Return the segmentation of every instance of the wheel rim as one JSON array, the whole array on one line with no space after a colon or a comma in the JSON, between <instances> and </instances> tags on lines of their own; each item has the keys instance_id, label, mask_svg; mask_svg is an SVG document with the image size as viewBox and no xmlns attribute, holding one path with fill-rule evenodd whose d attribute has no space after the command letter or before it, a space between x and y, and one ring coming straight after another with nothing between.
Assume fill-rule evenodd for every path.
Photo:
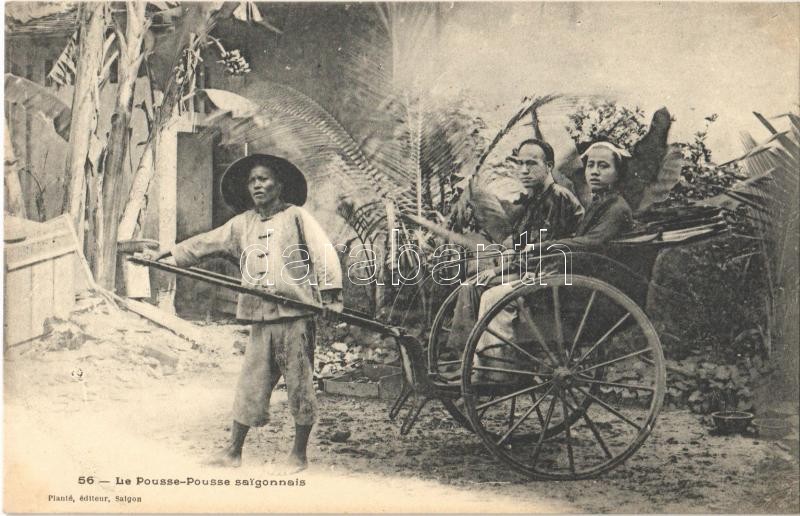
<instances>
[{"instance_id":1,"label":"wheel rim","mask_svg":"<svg viewBox=\"0 0 800 516\"><path fill-rule=\"evenodd\" d=\"M563 276L544 278L545 285L519 285L511 289L482 316L469 336L463 355L462 393L465 412L473 427L493 454L519 471L533 478L548 479L578 479L596 476L620 464L636 451L652 430L664 398L665 374L663 354L657 333L641 308L615 287L594 278L573 275L568 286ZM487 358L490 348L496 351Z\"/></svg>"},{"instance_id":2,"label":"wheel rim","mask_svg":"<svg viewBox=\"0 0 800 516\"><path fill-rule=\"evenodd\" d=\"M461 358L463 353L465 343L456 346L449 342L449 337L455 308L458 296L458 287L444 299L433 321L428 341L428 358L429 372L449 381L460 381ZM462 399L454 400L443 398L442 402L445 408L458 423L468 430L472 430L471 425L465 411Z\"/></svg>"}]
</instances>

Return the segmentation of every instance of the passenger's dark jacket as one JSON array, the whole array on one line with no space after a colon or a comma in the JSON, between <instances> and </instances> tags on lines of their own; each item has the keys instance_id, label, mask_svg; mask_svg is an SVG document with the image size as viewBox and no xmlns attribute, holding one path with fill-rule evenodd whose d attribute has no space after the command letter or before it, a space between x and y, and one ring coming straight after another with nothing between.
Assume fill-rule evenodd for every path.
<instances>
[{"instance_id":1,"label":"passenger's dark jacket","mask_svg":"<svg viewBox=\"0 0 800 516\"><path fill-rule=\"evenodd\" d=\"M559 243L567 245L571 250L575 250L602 246L622 234L631 230L633 225L632 211L629 205L622 195L613 191L596 197L590 205L575 232L575 236L558 240Z\"/></svg>"}]
</instances>

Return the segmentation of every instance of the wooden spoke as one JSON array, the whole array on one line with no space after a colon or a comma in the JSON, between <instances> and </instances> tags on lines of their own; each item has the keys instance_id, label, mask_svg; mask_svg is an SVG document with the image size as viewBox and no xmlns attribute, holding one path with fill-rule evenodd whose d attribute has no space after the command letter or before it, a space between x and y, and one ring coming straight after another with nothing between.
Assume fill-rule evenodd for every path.
<instances>
[{"instance_id":1,"label":"wooden spoke","mask_svg":"<svg viewBox=\"0 0 800 516\"><path fill-rule=\"evenodd\" d=\"M588 411L585 410L582 415L582 417L591 431L604 453L606 458L610 459L614 457L613 456L599 432L599 430L594 423L588 416ZM571 389L568 390L570 397L575 401L576 405L580 405L577 399Z\"/></svg>"},{"instance_id":2,"label":"wooden spoke","mask_svg":"<svg viewBox=\"0 0 800 516\"><path fill-rule=\"evenodd\" d=\"M436 364L440 366L452 365L461 364L461 360L452 360L448 361L440 361Z\"/></svg>"},{"instance_id":3,"label":"wooden spoke","mask_svg":"<svg viewBox=\"0 0 800 516\"><path fill-rule=\"evenodd\" d=\"M556 337L556 343L558 347L559 355L558 353L559 360L562 364L566 357L566 353L564 347L563 331L561 317L561 310L558 286L553 286L552 289L554 316L554 321Z\"/></svg>"},{"instance_id":4,"label":"wooden spoke","mask_svg":"<svg viewBox=\"0 0 800 516\"><path fill-rule=\"evenodd\" d=\"M552 371L553 367L541 360L537 358L529 352L525 350L516 344L507 339L508 338L503 337L487 326L485 331L509 345L513 347L523 354L527 356L532 361L546 367Z\"/></svg>"},{"instance_id":5,"label":"wooden spoke","mask_svg":"<svg viewBox=\"0 0 800 516\"><path fill-rule=\"evenodd\" d=\"M576 298L563 281L551 281L549 285L521 285L506 294L479 320L465 345L461 380L468 425L482 440L491 453L512 468L536 480L581 480L595 477L623 463L641 446L653 428L665 394L665 366L658 333L642 308L621 290L597 278L574 275L571 284L580 291ZM499 327L495 315L505 308L504 318L517 317L513 330ZM640 375L630 377L622 372L635 365ZM638 396L639 402L632 405L621 397ZM492 362L491 354L516 363ZM481 354L482 344L500 347ZM608 302L611 315L600 317ZM498 381L481 381L481 376L496 377ZM639 369L648 359L652 361L652 366ZM536 324L525 325L528 317Z\"/></svg>"},{"instance_id":6,"label":"wooden spoke","mask_svg":"<svg viewBox=\"0 0 800 516\"><path fill-rule=\"evenodd\" d=\"M532 400L534 404L535 409L537 413L537 416L541 425L543 426L544 420L535 392L530 392L531 400Z\"/></svg>"},{"instance_id":7,"label":"wooden spoke","mask_svg":"<svg viewBox=\"0 0 800 516\"><path fill-rule=\"evenodd\" d=\"M490 401L481 404L475 407L476 410L482 410L502 402L516 397L520 395L532 392L551 383L550 381L546 381L546 382L522 389L519 391L514 392L496 399L490 399Z\"/></svg>"},{"instance_id":8,"label":"wooden spoke","mask_svg":"<svg viewBox=\"0 0 800 516\"><path fill-rule=\"evenodd\" d=\"M538 373L534 372L511 369L500 368L485 366L477 366L477 365L472 368L476 370L514 374L518 374L527 376L542 377L552 377L552 374L544 373Z\"/></svg>"},{"instance_id":9,"label":"wooden spoke","mask_svg":"<svg viewBox=\"0 0 800 516\"><path fill-rule=\"evenodd\" d=\"M450 332L452 331L451 328L443 326L441 326L440 329L440 331L446 332Z\"/></svg>"},{"instance_id":10,"label":"wooden spoke","mask_svg":"<svg viewBox=\"0 0 800 516\"><path fill-rule=\"evenodd\" d=\"M574 452L572 447L570 425L568 420L568 416L567 403L563 392L559 392L559 397L561 398L564 415L564 424L566 441L567 441L568 456L570 471L574 476L575 473Z\"/></svg>"},{"instance_id":11,"label":"wooden spoke","mask_svg":"<svg viewBox=\"0 0 800 516\"><path fill-rule=\"evenodd\" d=\"M626 360L642 354L654 351L650 348L645 348L645 349L634 352L602 363L591 366L580 371L580 373L585 373L592 370L608 365Z\"/></svg>"},{"instance_id":12,"label":"wooden spoke","mask_svg":"<svg viewBox=\"0 0 800 516\"><path fill-rule=\"evenodd\" d=\"M595 384L613 387L618 387L625 388L633 390L641 390L650 392L654 392L656 390L653 388L648 386L636 384L629 384L616 382L604 381L586 378L579 375L573 379L580 382Z\"/></svg>"},{"instance_id":13,"label":"wooden spoke","mask_svg":"<svg viewBox=\"0 0 800 516\"><path fill-rule=\"evenodd\" d=\"M546 415L545 419L534 453L532 460L532 467L535 466L538 459L545 436L551 420L556 401L555 395L553 396ZM543 396L542 400L545 398Z\"/></svg>"},{"instance_id":14,"label":"wooden spoke","mask_svg":"<svg viewBox=\"0 0 800 516\"><path fill-rule=\"evenodd\" d=\"M517 298L518 312L524 319L524 324L528 325L533 331L535 339L539 342L549 359L555 364L560 363L547 344L544 335L535 323L531 314L526 307L523 298Z\"/></svg>"},{"instance_id":15,"label":"wooden spoke","mask_svg":"<svg viewBox=\"0 0 800 516\"><path fill-rule=\"evenodd\" d=\"M585 396L590 398L611 413L640 431L642 430L642 427L625 416L617 410L610 406L606 402L577 386L574 386L574 388L585 395Z\"/></svg>"},{"instance_id":16,"label":"wooden spoke","mask_svg":"<svg viewBox=\"0 0 800 516\"><path fill-rule=\"evenodd\" d=\"M498 447L503 444L513 432L517 428L527 419L534 410L538 410L539 406L544 400L547 395L550 394L554 387L552 384L543 397L534 403L517 421L496 443ZM549 425L549 420L552 415L555 400L553 399L549 408L547 419ZM539 445L541 445L546 429L543 424L543 430L539 440Z\"/></svg>"},{"instance_id":17,"label":"wooden spoke","mask_svg":"<svg viewBox=\"0 0 800 516\"><path fill-rule=\"evenodd\" d=\"M624 323L631 314L628 312L616 323L585 353L583 355L577 362L577 365L581 363L599 346L621 325Z\"/></svg>"},{"instance_id":18,"label":"wooden spoke","mask_svg":"<svg viewBox=\"0 0 800 516\"><path fill-rule=\"evenodd\" d=\"M509 413L509 417L508 424L509 428L513 425L515 416L516 402L516 397L515 397L511 399L511 404Z\"/></svg>"},{"instance_id":19,"label":"wooden spoke","mask_svg":"<svg viewBox=\"0 0 800 516\"><path fill-rule=\"evenodd\" d=\"M586 322L588 316L593 303L597 293L597 291L593 290L583 314L581 321L577 330L569 353L568 358L571 362L577 344L579 340Z\"/></svg>"}]
</instances>

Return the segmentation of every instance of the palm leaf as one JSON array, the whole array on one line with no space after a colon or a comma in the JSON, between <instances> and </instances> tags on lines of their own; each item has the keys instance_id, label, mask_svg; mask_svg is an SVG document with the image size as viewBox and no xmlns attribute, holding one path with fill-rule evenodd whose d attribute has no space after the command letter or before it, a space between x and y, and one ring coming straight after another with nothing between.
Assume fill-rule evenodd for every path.
<instances>
[{"instance_id":1,"label":"palm leaf","mask_svg":"<svg viewBox=\"0 0 800 516\"><path fill-rule=\"evenodd\" d=\"M52 122L56 133L66 141L70 140L69 136L72 112L69 106L44 87L29 80L7 73L5 77L5 101L22 106L26 111L36 114Z\"/></svg>"},{"instance_id":2,"label":"palm leaf","mask_svg":"<svg viewBox=\"0 0 800 516\"><path fill-rule=\"evenodd\" d=\"M505 127L498 132L479 158L475 171L477 173L483 164L501 140L525 117L532 111L551 102L560 97L557 95L549 95L542 97L525 97L522 102L522 105L516 113L510 118Z\"/></svg>"},{"instance_id":3,"label":"palm leaf","mask_svg":"<svg viewBox=\"0 0 800 516\"><path fill-rule=\"evenodd\" d=\"M654 204L666 200L672 188L680 181L681 171L687 162L683 157L681 151L674 147L670 147L662 159L656 177L647 184L643 188L637 209L640 212L645 210Z\"/></svg>"},{"instance_id":4,"label":"palm leaf","mask_svg":"<svg viewBox=\"0 0 800 516\"><path fill-rule=\"evenodd\" d=\"M47 76L52 82L58 86L64 86L74 83L76 68L78 33L77 29L71 36L64 48L57 58Z\"/></svg>"},{"instance_id":5,"label":"palm leaf","mask_svg":"<svg viewBox=\"0 0 800 516\"><path fill-rule=\"evenodd\" d=\"M648 131L633 147L628 167L628 175L624 189L626 199L634 209L641 209L646 189L648 193L647 203L651 203L651 198L664 196L677 182L680 176L679 158L674 148L670 156L670 160L665 163L668 150L667 140L671 122L671 116L666 108L662 108L654 113ZM659 183L658 188L648 188L655 182ZM677 168L678 175L674 174Z\"/></svg>"}]
</instances>

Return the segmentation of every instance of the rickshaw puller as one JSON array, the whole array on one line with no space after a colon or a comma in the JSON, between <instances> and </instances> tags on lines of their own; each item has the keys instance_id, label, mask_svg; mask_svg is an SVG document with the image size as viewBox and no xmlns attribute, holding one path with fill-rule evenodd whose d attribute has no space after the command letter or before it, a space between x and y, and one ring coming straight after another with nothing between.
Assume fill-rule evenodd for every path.
<instances>
[{"instance_id":1,"label":"rickshaw puller","mask_svg":"<svg viewBox=\"0 0 800 516\"><path fill-rule=\"evenodd\" d=\"M301 171L286 159L257 153L238 160L225 171L221 183L222 197L238 214L222 226L184 241L155 258L183 267L192 266L208 255L223 253L240 260L244 286L264 288L284 297L341 311L341 270L337 253L317 221L302 207L307 198L307 184ZM206 462L211 465L237 467L241 464L242 448L250 427L268 423L270 395L281 376L285 377L289 408L295 422L294 445L282 472L289 473L307 468L307 443L318 411L313 376L315 337L314 311L287 306L246 294L239 294L236 318L251 323L251 332L236 390L230 445Z\"/></svg>"}]
</instances>

